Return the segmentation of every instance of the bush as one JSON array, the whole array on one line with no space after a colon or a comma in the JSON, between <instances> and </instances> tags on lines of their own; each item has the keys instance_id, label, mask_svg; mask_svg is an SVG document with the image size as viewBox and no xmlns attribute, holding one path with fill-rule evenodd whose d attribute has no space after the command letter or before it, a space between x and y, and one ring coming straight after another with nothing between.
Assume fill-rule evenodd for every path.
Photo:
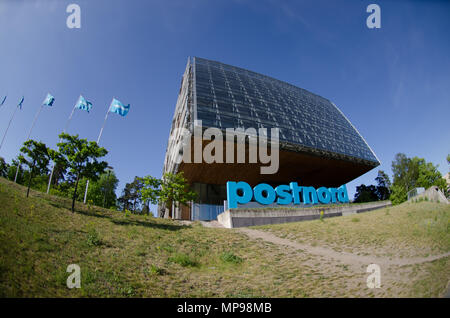
<instances>
[{"instance_id":1,"label":"bush","mask_svg":"<svg viewBox=\"0 0 450 318\"><path fill-rule=\"evenodd\" d=\"M391 200L393 206L404 202L407 200L407 193L405 189L401 186L396 185L392 185L391 190L391 194L389 199Z\"/></svg>"},{"instance_id":2,"label":"bush","mask_svg":"<svg viewBox=\"0 0 450 318\"><path fill-rule=\"evenodd\" d=\"M101 240L97 231L95 228L90 228L88 231L87 242L88 246L97 246L101 245Z\"/></svg>"}]
</instances>

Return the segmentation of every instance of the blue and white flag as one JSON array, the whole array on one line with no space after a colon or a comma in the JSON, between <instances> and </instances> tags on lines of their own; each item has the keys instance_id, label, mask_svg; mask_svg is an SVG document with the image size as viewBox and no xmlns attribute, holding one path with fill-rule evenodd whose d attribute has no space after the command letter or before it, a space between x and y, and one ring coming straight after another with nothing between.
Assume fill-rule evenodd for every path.
<instances>
[{"instance_id":1,"label":"blue and white flag","mask_svg":"<svg viewBox=\"0 0 450 318\"><path fill-rule=\"evenodd\" d=\"M89 113L92 107L92 103L88 101L81 95L80 96L75 106L76 108L87 111Z\"/></svg>"},{"instance_id":2,"label":"blue and white flag","mask_svg":"<svg viewBox=\"0 0 450 318\"><path fill-rule=\"evenodd\" d=\"M4 103L7 97L8 96L5 96L0 104L0 106L3 106Z\"/></svg>"},{"instance_id":3,"label":"blue and white flag","mask_svg":"<svg viewBox=\"0 0 450 318\"><path fill-rule=\"evenodd\" d=\"M109 110L111 112L116 113L122 116L126 116L129 111L130 107L130 104L126 105L125 105L119 101L117 99L113 98Z\"/></svg>"},{"instance_id":4,"label":"blue and white flag","mask_svg":"<svg viewBox=\"0 0 450 318\"><path fill-rule=\"evenodd\" d=\"M19 109L22 109L22 105L24 101L24 98L23 95L18 105L17 106L21 108Z\"/></svg>"},{"instance_id":5,"label":"blue and white flag","mask_svg":"<svg viewBox=\"0 0 450 318\"><path fill-rule=\"evenodd\" d=\"M43 105L52 106L53 106L53 104L55 100L55 99L52 95L48 93L47 96L43 102Z\"/></svg>"}]
</instances>

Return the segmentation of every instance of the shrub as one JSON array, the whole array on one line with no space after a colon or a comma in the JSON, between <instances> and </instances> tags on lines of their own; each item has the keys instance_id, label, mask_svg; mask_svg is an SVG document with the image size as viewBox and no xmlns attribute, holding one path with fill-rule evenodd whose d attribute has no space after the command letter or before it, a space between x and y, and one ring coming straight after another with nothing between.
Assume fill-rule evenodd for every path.
<instances>
[{"instance_id":1,"label":"shrub","mask_svg":"<svg viewBox=\"0 0 450 318\"><path fill-rule=\"evenodd\" d=\"M352 218L351 221L354 222L359 222L360 220L361 219L354 217L356 218Z\"/></svg>"},{"instance_id":2,"label":"shrub","mask_svg":"<svg viewBox=\"0 0 450 318\"><path fill-rule=\"evenodd\" d=\"M87 241L88 246L97 246L101 245L101 240L99 235L96 229L92 227L91 226L88 230Z\"/></svg>"}]
</instances>

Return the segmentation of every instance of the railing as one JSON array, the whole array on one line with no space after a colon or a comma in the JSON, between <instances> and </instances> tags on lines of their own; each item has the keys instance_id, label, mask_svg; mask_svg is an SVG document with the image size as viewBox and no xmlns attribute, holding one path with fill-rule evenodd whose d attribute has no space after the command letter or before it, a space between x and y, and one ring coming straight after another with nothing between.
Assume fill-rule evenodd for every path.
<instances>
[{"instance_id":1,"label":"railing","mask_svg":"<svg viewBox=\"0 0 450 318\"><path fill-rule=\"evenodd\" d=\"M217 219L217 215L223 212L224 212L224 206L222 205L213 205L207 204L193 203L192 206L192 220L215 220Z\"/></svg>"}]
</instances>

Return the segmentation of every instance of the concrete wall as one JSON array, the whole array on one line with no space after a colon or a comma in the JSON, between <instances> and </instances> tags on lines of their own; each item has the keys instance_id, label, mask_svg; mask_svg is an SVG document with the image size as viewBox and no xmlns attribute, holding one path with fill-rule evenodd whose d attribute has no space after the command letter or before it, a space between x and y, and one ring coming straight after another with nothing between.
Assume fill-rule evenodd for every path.
<instances>
[{"instance_id":1,"label":"concrete wall","mask_svg":"<svg viewBox=\"0 0 450 318\"><path fill-rule=\"evenodd\" d=\"M427 198L430 201L434 202L449 203L448 200L440 189L436 186L433 186L429 188L424 192L413 197L408 200L409 202Z\"/></svg>"},{"instance_id":2,"label":"concrete wall","mask_svg":"<svg viewBox=\"0 0 450 318\"><path fill-rule=\"evenodd\" d=\"M218 215L218 220L224 227L229 228L243 227L259 225L273 224L311 220L320 218L320 212L323 211L325 218L360 213L386 207L391 205L391 201L379 201L377 202L373 202L361 204L345 204L334 206L319 206L311 208L287 209L280 208L276 209L230 209Z\"/></svg>"}]
</instances>

